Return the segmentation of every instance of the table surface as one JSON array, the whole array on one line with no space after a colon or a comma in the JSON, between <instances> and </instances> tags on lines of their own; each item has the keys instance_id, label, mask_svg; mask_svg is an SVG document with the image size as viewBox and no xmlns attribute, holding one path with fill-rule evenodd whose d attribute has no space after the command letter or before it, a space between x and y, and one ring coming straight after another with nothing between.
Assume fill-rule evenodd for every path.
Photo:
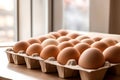
<instances>
[{"instance_id":1,"label":"table surface","mask_svg":"<svg viewBox=\"0 0 120 80\"><path fill-rule=\"evenodd\" d=\"M0 80L6 80L10 79L15 80L80 80L80 78L76 78L66 79L59 78L57 73L55 74L47 74L40 71L42 70L33 70L27 69L25 65L16 65L12 63L9 63L7 57L6 53L5 52L6 48L0 48ZM120 80L120 76L106 75L105 79L103 80ZM1 79L1 77L4 77L9 79Z\"/></svg>"}]
</instances>

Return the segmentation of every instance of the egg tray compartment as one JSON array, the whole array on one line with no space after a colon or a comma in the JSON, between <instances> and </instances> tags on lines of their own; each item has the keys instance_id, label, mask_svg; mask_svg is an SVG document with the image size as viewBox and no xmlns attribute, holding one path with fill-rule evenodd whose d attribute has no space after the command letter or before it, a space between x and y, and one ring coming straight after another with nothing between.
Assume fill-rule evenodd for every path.
<instances>
[{"instance_id":1,"label":"egg tray compartment","mask_svg":"<svg viewBox=\"0 0 120 80\"><path fill-rule=\"evenodd\" d=\"M109 71L113 70L111 71L116 73L114 74L118 74L120 73L119 69L120 71L120 64L108 64L110 63L106 62L105 66L97 69L86 69L82 68L78 65L76 65L76 63L74 59L69 60L66 65L61 65L52 57L51 57L46 60L41 59L39 56L34 56L36 57L30 56L25 55L27 54L19 53L14 53L12 50L8 49L7 48L6 53L8 57L9 62L12 63L19 65L27 65L25 66L29 69L32 69L41 68L41 71L47 73L55 72L57 73L58 71L58 76L61 78L63 78L76 77L80 75L81 80L103 80L103 79L105 75L107 70L111 70Z\"/></svg>"}]
</instances>

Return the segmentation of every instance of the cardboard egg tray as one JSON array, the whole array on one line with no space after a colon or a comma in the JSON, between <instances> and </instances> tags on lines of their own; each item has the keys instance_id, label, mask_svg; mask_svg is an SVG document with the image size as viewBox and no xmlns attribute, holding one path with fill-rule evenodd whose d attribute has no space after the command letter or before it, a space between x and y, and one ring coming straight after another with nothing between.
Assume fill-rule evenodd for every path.
<instances>
[{"instance_id":1,"label":"cardboard egg tray","mask_svg":"<svg viewBox=\"0 0 120 80\"><path fill-rule=\"evenodd\" d=\"M32 69L41 68L41 71L45 73L58 72L58 76L61 78L63 78L76 77L80 75L81 80L103 80L104 77L107 71L109 71L117 75L120 75L120 64L111 64L107 62L105 64L103 67L96 69L85 69L79 66L74 59L69 60L66 65L61 65L58 63L57 62L54 58L55 57L51 57L46 60L44 60L38 56L28 56L24 53L20 52L18 53L14 53L12 49L7 49L6 52L8 59L9 63L13 63L17 65L26 65L27 70L28 69Z\"/></svg>"}]
</instances>

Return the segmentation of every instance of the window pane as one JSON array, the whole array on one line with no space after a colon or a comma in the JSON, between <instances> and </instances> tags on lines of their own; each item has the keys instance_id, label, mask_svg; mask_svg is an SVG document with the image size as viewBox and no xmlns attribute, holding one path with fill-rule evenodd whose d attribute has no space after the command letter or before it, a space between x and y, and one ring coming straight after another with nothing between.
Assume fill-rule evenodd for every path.
<instances>
[{"instance_id":1,"label":"window pane","mask_svg":"<svg viewBox=\"0 0 120 80\"><path fill-rule=\"evenodd\" d=\"M66 29L77 30L84 31L88 31L89 29L89 0L65 0L63 1L64 3L64 10L63 8L64 12L64 19L63 17L64 21L63 19L64 23L64 28Z\"/></svg>"},{"instance_id":2,"label":"window pane","mask_svg":"<svg viewBox=\"0 0 120 80\"><path fill-rule=\"evenodd\" d=\"M0 42L5 42L14 41L15 38L14 29L15 31L14 27L15 29L14 20L14 0L0 0Z\"/></svg>"}]
</instances>

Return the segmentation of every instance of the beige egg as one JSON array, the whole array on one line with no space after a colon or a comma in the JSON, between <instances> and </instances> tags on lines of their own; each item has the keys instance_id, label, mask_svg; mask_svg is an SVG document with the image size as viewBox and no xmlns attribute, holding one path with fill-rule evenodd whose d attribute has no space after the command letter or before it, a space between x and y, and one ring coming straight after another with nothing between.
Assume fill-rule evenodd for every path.
<instances>
[{"instance_id":1,"label":"beige egg","mask_svg":"<svg viewBox=\"0 0 120 80\"><path fill-rule=\"evenodd\" d=\"M56 40L60 43L66 41L70 41L68 40L72 39L66 36L62 36L60 37Z\"/></svg>"},{"instance_id":2,"label":"beige egg","mask_svg":"<svg viewBox=\"0 0 120 80\"><path fill-rule=\"evenodd\" d=\"M80 44L76 44L74 47L75 49L79 51L80 54L84 53L82 52L84 51L89 48L90 48L90 45L86 43L78 43Z\"/></svg>"},{"instance_id":3,"label":"beige egg","mask_svg":"<svg viewBox=\"0 0 120 80\"><path fill-rule=\"evenodd\" d=\"M56 37L50 34L46 34L45 36L49 38L56 39Z\"/></svg>"},{"instance_id":4,"label":"beige egg","mask_svg":"<svg viewBox=\"0 0 120 80\"><path fill-rule=\"evenodd\" d=\"M30 44L26 41L20 41L16 43L13 47L13 51L16 53L18 53L20 51L26 52L26 50Z\"/></svg>"},{"instance_id":5,"label":"beige egg","mask_svg":"<svg viewBox=\"0 0 120 80\"><path fill-rule=\"evenodd\" d=\"M36 43L40 43L42 42L38 39L34 38L31 38L27 40L30 44Z\"/></svg>"},{"instance_id":6,"label":"beige egg","mask_svg":"<svg viewBox=\"0 0 120 80\"><path fill-rule=\"evenodd\" d=\"M86 43L90 45L95 42L94 40L90 39L84 39L79 42L84 43Z\"/></svg>"},{"instance_id":7,"label":"beige egg","mask_svg":"<svg viewBox=\"0 0 120 80\"><path fill-rule=\"evenodd\" d=\"M40 57L46 60L47 59L50 57L54 57L56 59L59 52L59 50L57 46L53 45L48 45L50 46L46 46L45 49L44 47L40 54Z\"/></svg>"},{"instance_id":8,"label":"beige egg","mask_svg":"<svg viewBox=\"0 0 120 80\"><path fill-rule=\"evenodd\" d=\"M66 47L68 48L65 48L61 51L60 52L57 57L57 60L59 64L65 65L68 61L68 60L73 59L77 60L75 61L77 62L80 55L79 53L75 48L71 47Z\"/></svg>"},{"instance_id":9,"label":"beige egg","mask_svg":"<svg viewBox=\"0 0 120 80\"><path fill-rule=\"evenodd\" d=\"M94 42L91 46L91 47L96 48L100 50L102 52L108 47L109 47L107 44L101 41L96 41L98 42Z\"/></svg>"},{"instance_id":10,"label":"beige egg","mask_svg":"<svg viewBox=\"0 0 120 80\"><path fill-rule=\"evenodd\" d=\"M73 44L67 41L60 43L58 46L59 49L61 50L67 47L73 47Z\"/></svg>"},{"instance_id":11,"label":"beige egg","mask_svg":"<svg viewBox=\"0 0 120 80\"><path fill-rule=\"evenodd\" d=\"M99 50L96 48L88 48L90 49L86 49L81 55L78 62L79 66L80 66L87 69L96 69L104 66L105 62L104 56L103 55L100 50Z\"/></svg>"},{"instance_id":12,"label":"beige egg","mask_svg":"<svg viewBox=\"0 0 120 80\"><path fill-rule=\"evenodd\" d=\"M120 47L118 46L112 46L108 47L108 48L104 50L103 54L105 58L105 60L110 62L113 63L120 63Z\"/></svg>"},{"instance_id":13,"label":"beige egg","mask_svg":"<svg viewBox=\"0 0 120 80\"><path fill-rule=\"evenodd\" d=\"M26 53L29 57L30 56L35 53L36 53L40 54L42 50L42 46L38 43L34 43L32 44L27 48Z\"/></svg>"},{"instance_id":14,"label":"beige egg","mask_svg":"<svg viewBox=\"0 0 120 80\"><path fill-rule=\"evenodd\" d=\"M58 45L58 41L55 39L49 38L51 39L48 39L44 40L41 44L42 47L45 47L49 45L56 45L57 46Z\"/></svg>"}]
</instances>

